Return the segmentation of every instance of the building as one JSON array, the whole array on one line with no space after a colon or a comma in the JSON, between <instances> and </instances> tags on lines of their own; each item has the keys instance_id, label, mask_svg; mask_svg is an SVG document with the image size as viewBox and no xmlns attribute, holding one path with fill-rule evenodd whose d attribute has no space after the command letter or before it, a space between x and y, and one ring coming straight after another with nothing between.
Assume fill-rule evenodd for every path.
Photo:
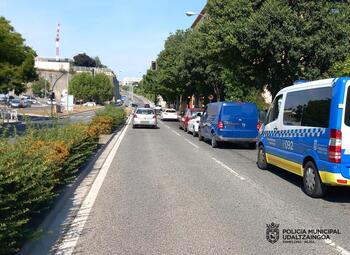
<instances>
[{"instance_id":1,"label":"building","mask_svg":"<svg viewBox=\"0 0 350 255\"><path fill-rule=\"evenodd\" d=\"M137 84L141 82L142 78L136 77L124 77L122 81L121 80L121 85L123 86L127 86L134 85L136 82Z\"/></svg>"},{"instance_id":2,"label":"building","mask_svg":"<svg viewBox=\"0 0 350 255\"><path fill-rule=\"evenodd\" d=\"M56 99L59 103L62 97L68 94L69 83L73 76L78 73L87 72L94 74L103 73L107 75L110 79L114 87L114 96L116 99L120 98L119 89L119 83L115 74L111 69L107 68L86 67L74 66L74 60L67 58L50 58L36 57L35 60L35 67L37 71L38 75L46 80L50 83L52 87L47 90L51 91L52 90L55 94Z\"/></svg>"}]
</instances>

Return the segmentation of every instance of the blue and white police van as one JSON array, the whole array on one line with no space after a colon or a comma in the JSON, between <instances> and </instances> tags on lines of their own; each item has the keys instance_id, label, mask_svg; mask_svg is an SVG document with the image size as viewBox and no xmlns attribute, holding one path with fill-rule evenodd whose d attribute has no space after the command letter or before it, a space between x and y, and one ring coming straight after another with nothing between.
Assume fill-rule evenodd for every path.
<instances>
[{"instance_id":1,"label":"blue and white police van","mask_svg":"<svg viewBox=\"0 0 350 255\"><path fill-rule=\"evenodd\" d=\"M350 78L337 78L335 79L327 79L309 82L305 82L282 89L276 96L269 110L264 123L259 131L257 164L260 169L267 169L270 164L279 167L303 177L303 185L305 193L312 197L320 197L324 196L327 186L350 186Z\"/></svg>"}]
</instances>

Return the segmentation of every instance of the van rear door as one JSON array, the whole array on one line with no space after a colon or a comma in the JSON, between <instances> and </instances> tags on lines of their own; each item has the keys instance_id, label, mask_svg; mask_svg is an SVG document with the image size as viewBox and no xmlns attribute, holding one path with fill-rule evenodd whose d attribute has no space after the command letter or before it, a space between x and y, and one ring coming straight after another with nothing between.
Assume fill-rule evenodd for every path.
<instances>
[{"instance_id":1,"label":"van rear door","mask_svg":"<svg viewBox=\"0 0 350 255\"><path fill-rule=\"evenodd\" d=\"M257 127L258 121L258 113L256 105L252 103L236 103L234 104L224 104L221 110L220 119L223 122L224 128L220 130L221 135L226 137L235 138L256 138L258 135Z\"/></svg>"},{"instance_id":2,"label":"van rear door","mask_svg":"<svg viewBox=\"0 0 350 255\"><path fill-rule=\"evenodd\" d=\"M344 95L344 108L345 110L343 114L343 118L341 130L342 132L342 153L341 162L349 165L342 173L344 177L349 178L350 178L350 138L349 140L350 134L350 81L348 81L343 89L345 90ZM344 84L340 84L338 85L342 85Z\"/></svg>"}]
</instances>

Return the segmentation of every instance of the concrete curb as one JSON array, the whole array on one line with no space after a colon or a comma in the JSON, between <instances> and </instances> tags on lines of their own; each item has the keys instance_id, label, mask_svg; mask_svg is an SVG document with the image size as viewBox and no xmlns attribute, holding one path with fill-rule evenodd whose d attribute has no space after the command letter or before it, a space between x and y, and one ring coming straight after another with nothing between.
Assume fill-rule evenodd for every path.
<instances>
[{"instance_id":1,"label":"concrete curb","mask_svg":"<svg viewBox=\"0 0 350 255\"><path fill-rule=\"evenodd\" d=\"M89 162L80 173L74 182L70 184L61 191L52 208L38 228L42 235L38 239L27 242L22 248L18 254L22 255L27 254L51 254L54 247L74 219L90 189L90 188L104 163L118 139L120 135L127 126L128 120L127 120L125 125L121 127L114 133L113 133L109 139ZM77 194L79 194L78 199L76 199Z\"/></svg>"}]
</instances>

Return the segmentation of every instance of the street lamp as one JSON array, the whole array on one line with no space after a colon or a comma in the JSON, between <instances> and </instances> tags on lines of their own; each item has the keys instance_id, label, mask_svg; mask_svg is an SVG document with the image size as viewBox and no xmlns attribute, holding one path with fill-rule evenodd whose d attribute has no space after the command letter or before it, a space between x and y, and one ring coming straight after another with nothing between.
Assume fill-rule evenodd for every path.
<instances>
[{"instance_id":1,"label":"street lamp","mask_svg":"<svg viewBox=\"0 0 350 255\"><path fill-rule=\"evenodd\" d=\"M200 16L204 17L206 16L202 14L198 14L192 11L188 11L185 13L187 17L188 15L189 17L192 16Z\"/></svg>"}]
</instances>

